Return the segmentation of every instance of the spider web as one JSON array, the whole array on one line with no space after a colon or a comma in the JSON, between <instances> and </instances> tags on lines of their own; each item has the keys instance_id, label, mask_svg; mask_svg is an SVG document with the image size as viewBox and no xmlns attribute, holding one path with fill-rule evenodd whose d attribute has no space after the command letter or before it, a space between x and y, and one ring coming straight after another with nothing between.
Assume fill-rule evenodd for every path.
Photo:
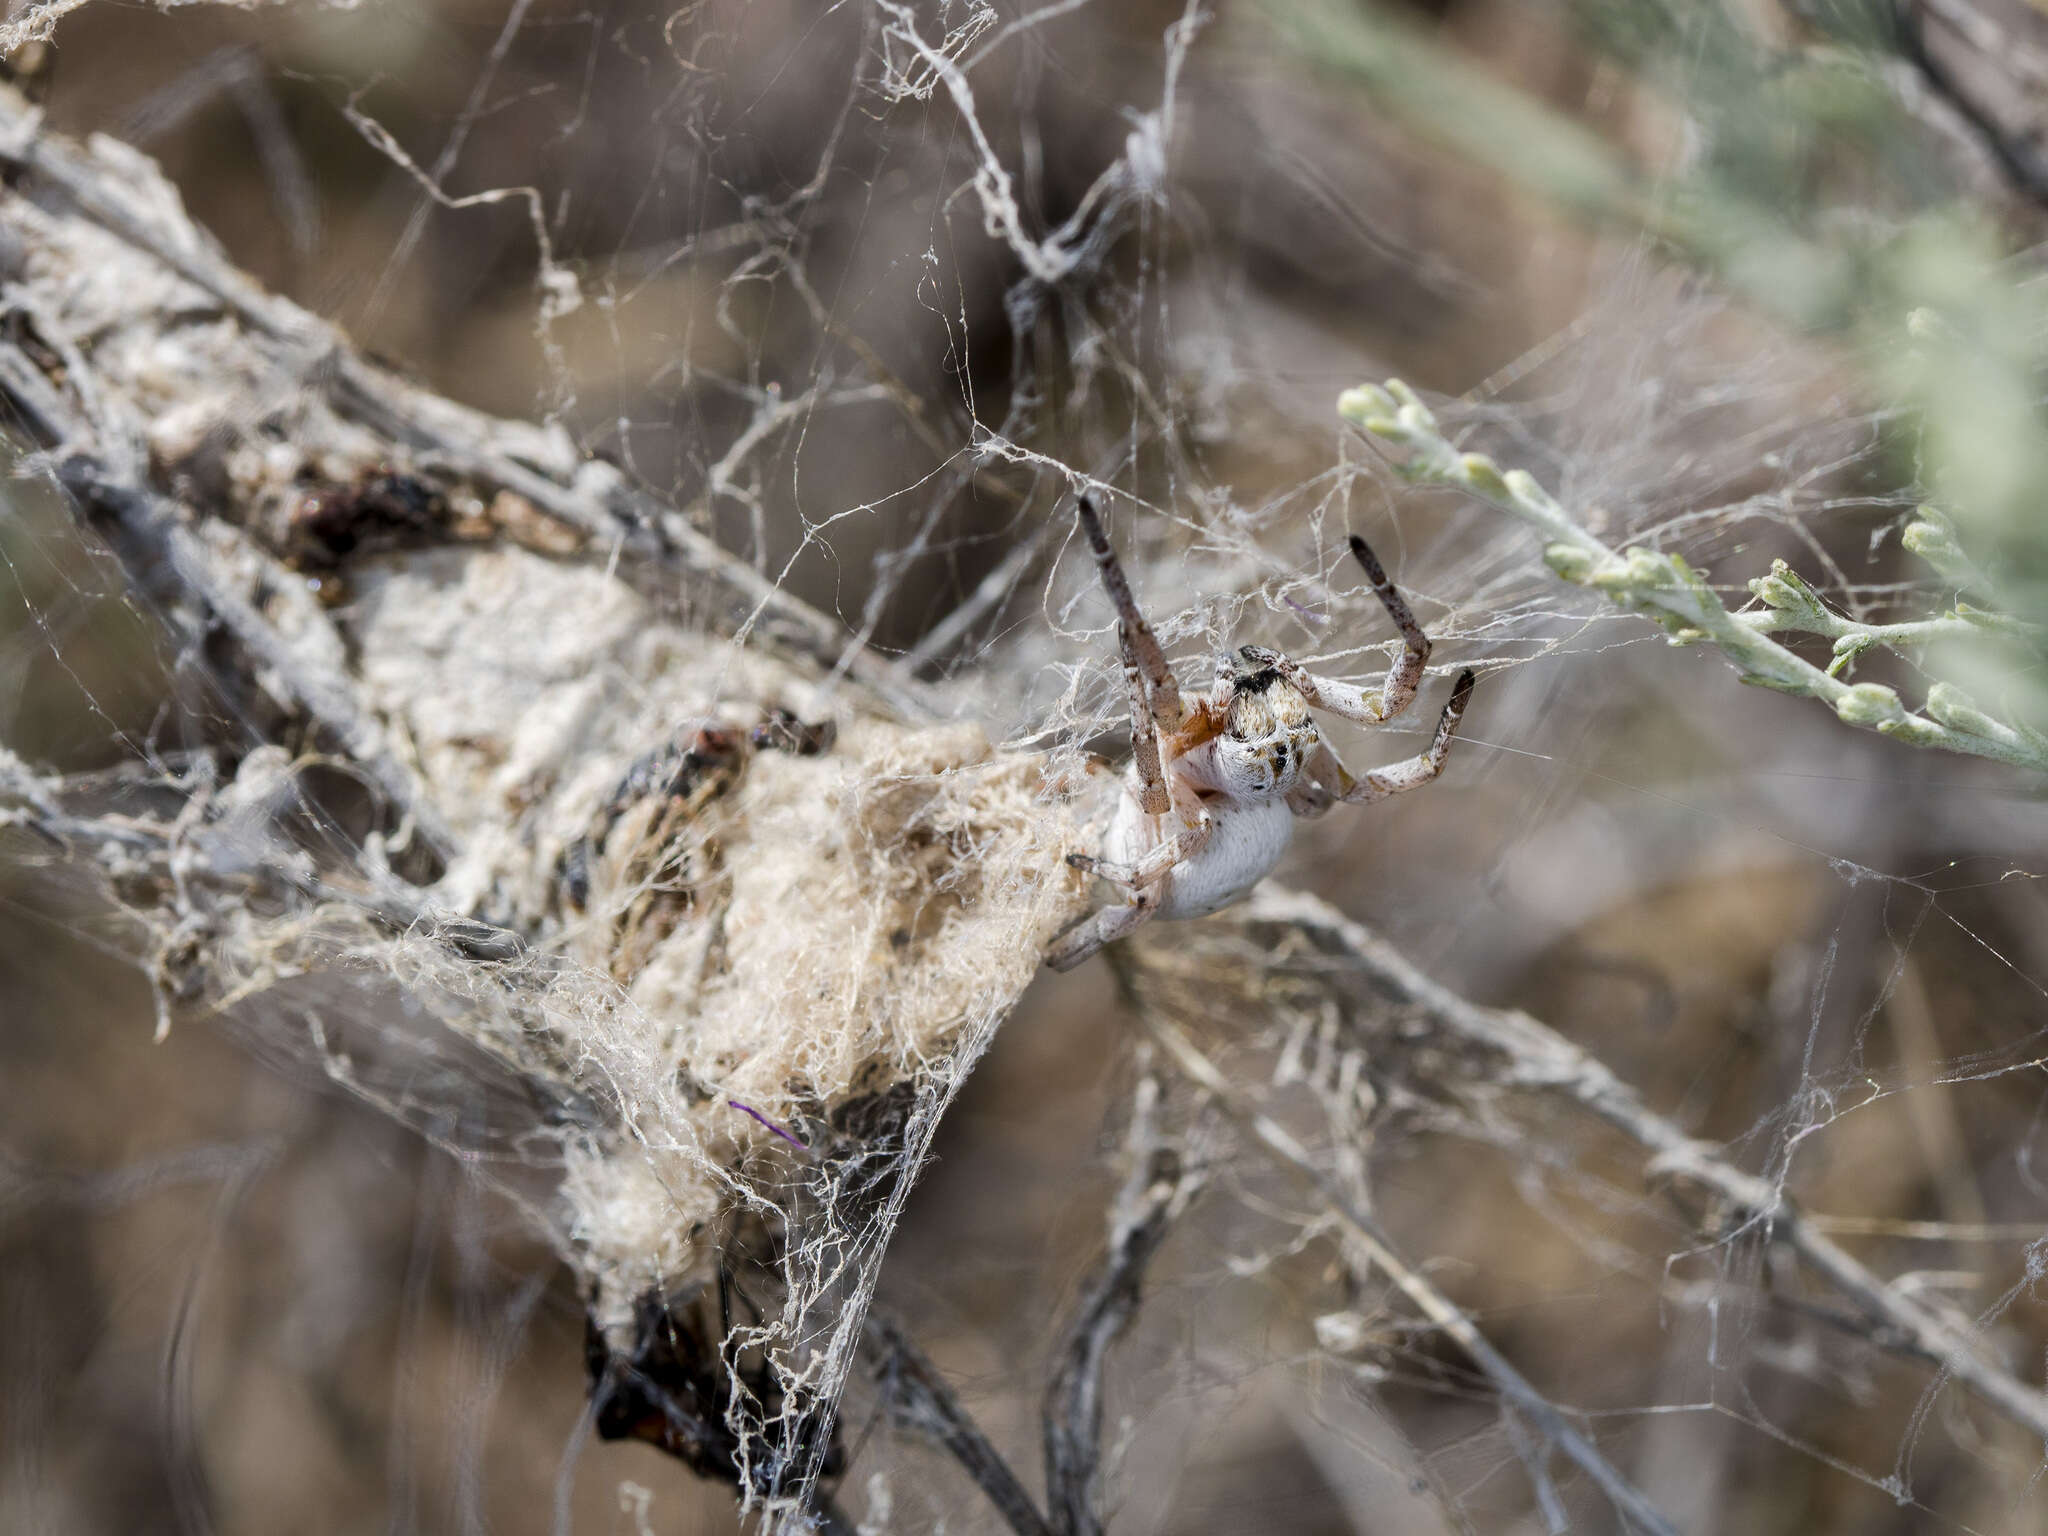
<instances>
[{"instance_id":1,"label":"spider web","mask_svg":"<svg viewBox=\"0 0 2048 1536\"><path fill-rule=\"evenodd\" d=\"M1896 537L1924 492L1898 422L1838 348L1794 335L1630 237L1583 233L1416 137L1279 46L1260 16L1185 6L874 4L646 7L514 4L77 11L62 23L52 121L114 132L157 157L236 260L461 401L549 424L845 629L843 664L790 687L827 716L858 652L1013 752L1119 753L1127 715L1110 610L1071 535L1069 495L1095 488L1145 609L1190 686L1222 646L1256 638L1328 674L1376 680L1394 643L1344 544L1366 532L1438 645L1414 720L1332 737L1353 768L1414 752L1458 667L1477 665L1481 689L1446 783L1387 807L1319 822L1280 873L1378 928L1458 993L1528 1007L1633 1082L1658 1110L1817 1214L1874 1269L2039 1386L2044 919L2039 798L2023 777L1847 730L1811 702L1742 689L1723 664L1552 580L1527 535L1449 494L1413 491L1333 410L1340 389L1397 372L1435 389L1458 442L1530 471L1610 542L1681 550L1730 594L1782 555L1850 614L1890 615L1939 590ZM905 1318L1034 1489L1037 1403L1123 1175L1165 1143L1198 1178L1110 1365L1103 1482L1119 1530L1629 1528L1406 1299L1328 1207L1146 1045L1096 968L1032 993L971 1085L1006 1011L988 991L912 1051L854 1131L755 1094L716 1107L765 1126L735 1162L676 1103L658 1017L557 930L512 968L450 963L439 935L308 931L305 974L248 975L220 1036L174 1068L62 1044L60 1020L112 1012L29 957L117 952L128 935L64 878L23 873L8 895L9 1003L25 1068L0 1205L25 1249L68 1220L107 1234L15 1272L9 1305L28 1320L7 1411L10 1523L124 1508L93 1472L127 1461L60 1383L83 1360L96 1397L140 1389L170 1502L192 1528L287 1496L217 1448L264 1401L206 1345L275 1350L352 1431L277 1430L284 1458L331 1454L350 1498L304 1521L654 1530L722 1520L732 1490L598 1452L582 1390L582 1309L649 1283L716 1324L741 1506L762 1526L998 1530L998 1519L860 1363L870 1304ZM1682 1529L2026 1529L2039 1520L2041 1447L1798 1268L1762 1225L1687 1209L1610 1140L1440 1038L1297 935L1228 917L1145 934L1122 981L1254 1098ZM217 691L31 472L0 542L14 590L2 717L19 763L106 797L189 785L218 741L262 741L272 724ZM602 745L631 759L748 675L743 635L686 692L627 678ZM202 1108L149 1124L165 1153L104 1133L137 1099L115 1073L163 1075ZM389 867L380 833L301 792L302 835L338 860ZM484 1042L534 1037L568 1019L610 1078L605 1087ZM456 651L443 696L520 712L497 658ZM493 617L507 653L583 622L571 586L530 626ZM388 1323L389 1378L364 1409L344 1357ZM263 1114L217 1105L217 1081L286 1084ZM33 1426L60 1399L85 1452ZM990 876L990 900L1032 884L1017 860ZM679 597L648 625L709 628ZM1520 23L1574 58L1554 17ZM224 1320L245 1295L274 1327Z\"/></svg>"}]
</instances>

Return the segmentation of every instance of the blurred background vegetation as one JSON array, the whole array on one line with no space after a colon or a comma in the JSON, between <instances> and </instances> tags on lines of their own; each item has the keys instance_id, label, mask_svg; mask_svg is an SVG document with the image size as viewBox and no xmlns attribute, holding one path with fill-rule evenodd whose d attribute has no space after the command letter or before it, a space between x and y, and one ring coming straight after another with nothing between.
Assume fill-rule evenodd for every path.
<instances>
[{"instance_id":1,"label":"blurred background vegetation","mask_svg":"<svg viewBox=\"0 0 2048 1536\"><path fill-rule=\"evenodd\" d=\"M1888 624L1971 608L2047 623L2048 11L2022 0L1312 0L1297 4L1005 6L960 53L1032 234L1059 229L1161 101L1170 26L1194 14L1161 177L1134 198L1079 281L1043 294L985 229L959 113L945 95L891 98L878 13L861 4L370 0L353 6L83 6L31 79L60 129L112 133L157 158L237 262L450 396L510 415L549 415L884 651L909 651L996 571L1007 595L928 660L966 710L1020 742L1072 723L1068 681L1104 651L1068 624L1088 575L1041 532L1065 483L1030 454L1100 473L1137 498L1121 515L1146 603L1185 645L1239 630L1294 650L1364 644L1334 635L1323 524L1369 527L1451 659L1495 662L1445 783L1306 837L1285 873L1387 931L1450 986L1549 1019L1692 1131L1777 1174L1869 1264L1986 1328L1988 1345L2038 1385L2048 1329L2039 1289L2048 855L2038 777L1853 731L1811 702L1765 694L1548 576L1532 538L1487 509L1407 487L1334 414L1340 389L1396 375L1429 393L1450 434L1536 476L1606 542L1682 553L1735 608L1781 557L1844 616ZM641 1447L585 1443L581 1303L490 1181L331 1086L260 1014L152 1042L148 991L61 882L0 883L0 1525L19 1530L731 1530L729 1498ZM1458 1125L1396 1120L1364 1143L1380 1214L1534 1380L1594 1421L1610 1453L1686 1531L2041 1530L2040 1445L1867 1340L1757 1253L1717 1269L1587 1145L1556 1158ZM1252 1173L1224 1179L1169 1239L1111 1379L1116 1532L1541 1530L1511 1435L1453 1349L1373 1317L1318 1234ZM883 1276L882 1305L907 1317L1015 1465L1031 1469L1047 1349L1100 1242L1134 1045L1105 966L1040 983L957 1104ZM48 495L15 484L0 535L0 741L41 767L103 772L167 729L164 645ZM2037 636L2005 631L1855 661L1914 707L1943 680L2016 729L2048 727ZM847 1499L879 1529L990 1529L993 1516L937 1452L883 1443L854 1400ZM530 185L581 304L544 325L526 201L440 207L364 125L373 120L451 195ZM1232 1045L1245 1072L1269 1072L1281 1046L1246 1019ZM1364 1310L1368 1345L1339 1351L1316 1319ZM1932 504L1953 545L1903 542ZM926 15L928 37L975 19L956 5ZM1575 1491L1585 1530L1614 1517Z\"/></svg>"}]
</instances>

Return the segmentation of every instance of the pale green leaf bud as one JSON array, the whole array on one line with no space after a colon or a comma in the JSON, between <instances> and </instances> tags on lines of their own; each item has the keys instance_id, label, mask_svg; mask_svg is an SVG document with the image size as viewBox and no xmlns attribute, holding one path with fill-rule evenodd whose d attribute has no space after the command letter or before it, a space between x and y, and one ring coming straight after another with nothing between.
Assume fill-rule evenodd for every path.
<instances>
[{"instance_id":1,"label":"pale green leaf bud","mask_svg":"<svg viewBox=\"0 0 2048 1536\"><path fill-rule=\"evenodd\" d=\"M1604 585L1610 582L1619 586L1650 590L1663 590L1683 583L1685 573L1683 567L1670 556L1635 545L1624 551Z\"/></svg>"},{"instance_id":2,"label":"pale green leaf bud","mask_svg":"<svg viewBox=\"0 0 2048 1536\"><path fill-rule=\"evenodd\" d=\"M1781 559L1774 559L1769 575L1753 579L1747 584L1751 592L1773 609L1816 619L1825 619L1828 615L1825 607L1809 585Z\"/></svg>"},{"instance_id":3,"label":"pale green leaf bud","mask_svg":"<svg viewBox=\"0 0 2048 1536\"><path fill-rule=\"evenodd\" d=\"M1580 585L1589 584L1602 560L1597 554L1580 546L1560 542L1547 545L1543 552L1544 561L1554 573L1565 581Z\"/></svg>"},{"instance_id":4,"label":"pale green leaf bud","mask_svg":"<svg viewBox=\"0 0 2048 1536\"><path fill-rule=\"evenodd\" d=\"M1963 690L1948 682L1937 682L1929 690L1926 701L1927 712L1936 720L1952 729L1979 736L1998 735L1998 726Z\"/></svg>"},{"instance_id":5,"label":"pale green leaf bud","mask_svg":"<svg viewBox=\"0 0 2048 1536\"><path fill-rule=\"evenodd\" d=\"M1914 715L1904 715L1897 719L1880 722L1877 727L1880 733L1919 746L1937 746L1943 744L1943 735L1938 727Z\"/></svg>"},{"instance_id":6,"label":"pale green leaf bud","mask_svg":"<svg viewBox=\"0 0 2048 1536\"><path fill-rule=\"evenodd\" d=\"M1928 521L1915 521L1906 527L1901 536L1903 545L1908 551L1937 562L1944 556L1952 557L1960 553L1950 530L1943 525Z\"/></svg>"},{"instance_id":7,"label":"pale green leaf bud","mask_svg":"<svg viewBox=\"0 0 2048 1536\"><path fill-rule=\"evenodd\" d=\"M1880 684L1864 683L1850 686L1833 703L1839 718L1851 725L1877 726L1902 720L1906 715L1895 689Z\"/></svg>"},{"instance_id":8,"label":"pale green leaf bud","mask_svg":"<svg viewBox=\"0 0 2048 1536\"><path fill-rule=\"evenodd\" d=\"M1506 497L1510 493L1499 467L1487 456L1475 453L1467 453L1460 458L1459 463L1467 486L1483 495Z\"/></svg>"},{"instance_id":9,"label":"pale green leaf bud","mask_svg":"<svg viewBox=\"0 0 2048 1536\"><path fill-rule=\"evenodd\" d=\"M1391 418L1397 409L1396 401L1384 389L1375 384L1367 383L1345 391L1339 396L1338 412L1346 419L1365 426L1370 430L1370 418Z\"/></svg>"},{"instance_id":10,"label":"pale green leaf bud","mask_svg":"<svg viewBox=\"0 0 2048 1536\"><path fill-rule=\"evenodd\" d=\"M1387 391L1401 405L1403 415L1411 410L1419 415L1422 421L1430 428L1435 428L1435 419L1414 391L1401 379L1389 379L1386 386Z\"/></svg>"}]
</instances>

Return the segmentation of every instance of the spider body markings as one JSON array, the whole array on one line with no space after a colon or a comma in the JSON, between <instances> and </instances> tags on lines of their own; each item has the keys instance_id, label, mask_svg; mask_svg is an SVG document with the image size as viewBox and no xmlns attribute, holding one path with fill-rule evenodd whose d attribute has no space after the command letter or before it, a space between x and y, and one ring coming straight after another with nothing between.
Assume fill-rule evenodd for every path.
<instances>
[{"instance_id":1,"label":"spider body markings","mask_svg":"<svg viewBox=\"0 0 2048 1536\"><path fill-rule=\"evenodd\" d=\"M1405 643L1377 690L1317 676L1278 652L1250 645L1219 657L1214 690L1184 698L1110 545L1091 498L1077 500L1077 514L1119 618L1118 630L1132 712L1132 756L1099 856L1073 855L1069 860L1117 887L1124 899L1083 919L1053 942L1046 959L1055 970L1068 970L1151 918L1191 918L1213 913L1239 900L1278 863L1290 842L1295 818L1319 816L1336 802L1367 803L1428 783L1441 772L1473 687L1472 670L1461 672L1426 751L1354 778L1322 738L1313 713L1319 709L1360 723L1381 724L1409 706L1421 682L1432 644L1362 538L1351 537L1351 549Z\"/></svg>"}]
</instances>

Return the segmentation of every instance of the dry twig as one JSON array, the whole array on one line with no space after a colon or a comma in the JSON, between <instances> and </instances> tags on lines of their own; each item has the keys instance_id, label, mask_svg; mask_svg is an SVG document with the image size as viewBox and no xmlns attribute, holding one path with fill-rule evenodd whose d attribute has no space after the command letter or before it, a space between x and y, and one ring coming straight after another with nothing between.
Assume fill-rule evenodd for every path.
<instances>
[{"instance_id":1,"label":"dry twig","mask_svg":"<svg viewBox=\"0 0 2048 1536\"><path fill-rule=\"evenodd\" d=\"M1172 1225L1198 1192L1202 1180L1188 1169L1179 1150L1161 1142L1156 1131L1157 1079L1148 1072L1139 1082L1129 1140L1130 1172L1110 1212L1109 1249L1085 1286L1045 1395L1043 1414L1048 1501L1054 1527L1065 1536L1099 1536L1104 1527L1098 1485L1103 1406L1103 1375L1110 1347L1136 1317L1143 1273Z\"/></svg>"},{"instance_id":2,"label":"dry twig","mask_svg":"<svg viewBox=\"0 0 2048 1536\"><path fill-rule=\"evenodd\" d=\"M1858 1308L1872 1326L1872 1337L1880 1347L1929 1359L1995 1409L2048 1442L2048 1396L2014 1378L1982 1355L1974 1338L1856 1260L1798 1211L1780 1185L1734 1167L1711 1145L1689 1136L1654 1111L1608 1068L1542 1022L1518 1010L1495 1009L1473 1003L1430 978L1383 938L1313 895L1266 883L1242 909L1246 921L1290 926L1313 936L1351 963L1390 999L1420 1012L1431 1024L1504 1058L1503 1085L1565 1098L1627 1136L1650 1154L1644 1176L1653 1181L1688 1181L1711 1192L1723 1205L1722 1235L1751 1228L1786 1246Z\"/></svg>"},{"instance_id":3,"label":"dry twig","mask_svg":"<svg viewBox=\"0 0 2048 1536\"><path fill-rule=\"evenodd\" d=\"M802 1173L828 1192L814 1249L799 1235L779 1256L783 1311L753 1329L745 1348L784 1351L791 1382L747 1446L782 1437L762 1478L740 1467L742 1493L802 1514L824 1448L808 1428L833 1414L880 1256L946 1101L1033 971L1039 945L1080 907L1079 883L1064 880L1058 810L1040 805L1037 760L996 753L973 725L928 729L933 697L655 498L578 450L564 428L493 418L435 395L360 357L334 328L235 271L147 159L108 139L81 146L42 131L38 113L0 87L0 399L74 508L120 552L131 587L149 596L232 704L255 703L173 768L156 759L118 783L61 780L0 754L0 822L96 872L102 892L134 918L162 1011L227 1003L347 957L445 1005L441 1021L521 1074L543 1102L540 1128L569 1164L555 1210L534 1212L587 1281L599 1330L615 1327L645 1295L702 1284L712 1223L729 1201L787 1198L786 1124L855 1125ZM367 781L394 822L351 833L302 781L314 765ZM695 940L694 923L718 939L672 993L651 953ZM412 885L388 861L409 831L443 856ZM351 1087L355 1061L316 1029L310 1047ZM671 1030L705 1048L692 1066L654 1038ZM309 548L333 515L354 519L342 544ZM816 898L808 926L790 913L789 890ZM977 883L957 892L950 862L972 859Z\"/></svg>"},{"instance_id":4,"label":"dry twig","mask_svg":"<svg viewBox=\"0 0 2048 1536\"><path fill-rule=\"evenodd\" d=\"M692 577L725 596L725 619L741 636L762 630L765 638L829 667L842 659L844 626L791 595L688 523L612 466L577 453L562 431L496 418L447 400L361 358L334 327L280 296L267 293L232 265L176 204L145 196L117 173L111 141L97 141L93 155L41 129L41 114L10 89L0 89L0 159L20 193L53 218L79 217L105 230L209 295L278 355L274 360L303 385L321 391L336 411L429 465L512 492L591 539L600 551L651 562L670 577ZM859 655L846 663L849 674L907 719L926 719L933 713L928 693L873 658ZM31 247L34 236L17 228L4 230L17 254Z\"/></svg>"},{"instance_id":5,"label":"dry twig","mask_svg":"<svg viewBox=\"0 0 2048 1536\"><path fill-rule=\"evenodd\" d=\"M1313 1188L1339 1226L1363 1248L1419 1310L1461 1346L1495 1386L1508 1408L1526 1419L1548 1443L1582 1469L1625 1516L1642 1530L1675 1536L1675 1527L1562 1412L1533 1386L1450 1299L1401 1258L1382 1228L1286 1129L1265 1113L1213 1063L1177 1025L1141 1002L1139 1008L1148 1032L1185 1076L1210 1096L1217 1106ZM1540 1499L1556 1531L1562 1512L1540 1466L1532 1466Z\"/></svg>"},{"instance_id":6,"label":"dry twig","mask_svg":"<svg viewBox=\"0 0 2048 1536\"><path fill-rule=\"evenodd\" d=\"M932 1363L894 1320L872 1315L868 1318L866 1344L885 1405L900 1424L937 1439L959 1462L1018 1536L1053 1536L1053 1531L1028 1493Z\"/></svg>"}]
</instances>

